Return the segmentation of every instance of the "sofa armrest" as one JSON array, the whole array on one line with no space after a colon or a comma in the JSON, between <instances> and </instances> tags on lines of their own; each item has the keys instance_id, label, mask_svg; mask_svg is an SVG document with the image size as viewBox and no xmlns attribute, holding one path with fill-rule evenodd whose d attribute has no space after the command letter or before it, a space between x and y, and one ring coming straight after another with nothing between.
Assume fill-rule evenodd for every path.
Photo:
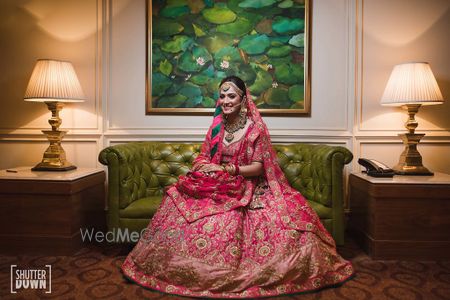
<instances>
[{"instance_id":1,"label":"sofa armrest","mask_svg":"<svg viewBox=\"0 0 450 300\"><path fill-rule=\"evenodd\" d=\"M344 200L344 192L343 171L345 164L350 163L353 158L352 154L347 148L339 147L331 154L332 168L332 202L333 210L333 219L336 220L335 226L333 226L333 230L332 234L336 241L337 245L342 245L344 242L344 234L345 230L344 217L344 210L343 206Z\"/></svg>"},{"instance_id":2,"label":"sofa armrest","mask_svg":"<svg viewBox=\"0 0 450 300\"><path fill-rule=\"evenodd\" d=\"M150 168L146 162L145 151L146 143L134 142L133 143L121 144L108 147L102 150L99 155L99 162L108 167L108 220L107 218L108 228L119 228L119 210L126 207L132 202L146 196L147 190L150 184L149 180L152 176Z\"/></svg>"},{"instance_id":3,"label":"sofa armrest","mask_svg":"<svg viewBox=\"0 0 450 300\"><path fill-rule=\"evenodd\" d=\"M102 150L99 155L99 162L108 167L108 184L107 207L108 211L113 211L117 213L107 213L107 224L108 228L119 228L119 161L120 153L116 152L113 147L109 147Z\"/></svg>"},{"instance_id":4,"label":"sofa armrest","mask_svg":"<svg viewBox=\"0 0 450 300\"><path fill-rule=\"evenodd\" d=\"M329 198L330 196L329 203L332 210L332 214L333 224L331 233L338 245L342 245L344 242L344 234L345 230L344 219L344 210L343 206L344 200L344 193L343 172L345 164L350 163L353 158L352 154L348 149L339 146L317 145L317 149L313 150L316 154L317 163L319 163L324 167L326 171L324 175L327 179L327 183L331 184L331 189L328 196ZM328 176L330 181L328 183ZM323 178L318 180L323 180Z\"/></svg>"}]
</instances>

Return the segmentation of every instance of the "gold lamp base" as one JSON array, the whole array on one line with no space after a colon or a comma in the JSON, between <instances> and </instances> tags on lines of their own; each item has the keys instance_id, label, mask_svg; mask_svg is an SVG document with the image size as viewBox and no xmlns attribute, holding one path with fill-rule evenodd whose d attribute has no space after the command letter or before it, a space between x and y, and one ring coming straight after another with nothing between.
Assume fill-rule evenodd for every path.
<instances>
[{"instance_id":1,"label":"gold lamp base","mask_svg":"<svg viewBox=\"0 0 450 300\"><path fill-rule=\"evenodd\" d=\"M50 125L52 126L52 130L44 130L42 131L46 136L50 144L44 153L42 161L34 167L33 166L32 171L66 171L76 169L76 167L66 160L66 154L64 150L61 145L62 140L67 131L60 131L59 127L62 122L59 116L59 111L63 108L63 103L57 102L46 102L48 109L52 112L52 116L49 120Z\"/></svg>"},{"instance_id":2,"label":"gold lamp base","mask_svg":"<svg viewBox=\"0 0 450 300\"><path fill-rule=\"evenodd\" d=\"M408 133L398 134L401 138L405 147L399 159L399 163L393 168L395 174L402 175L428 175L430 176L434 174L422 165L422 157L418 151L417 146L425 134L416 134L414 129L418 127L418 123L415 119L415 115L418 111L421 105L419 104L407 104L402 107L408 111L409 118L405 124L405 126L408 130Z\"/></svg>"},{"instance_id":3,"label":"gold lamp base","mask_svg":"<svg viewBox=\"0 0 450 300\"><path fill-rule=\"evenodd\" d=\"M397 165L393 167L395 174L400 175L426 175L431 176L434 174L422 165L422 158L421 154L417 151L417 146L421 139L425 134L406 133L397 135L401 138L405 146L404 150L400 156L399 161Z\"/></svg>"},{"instance_id":4,"label":"gold lamp base","mask_svg":"<svg viewBox=\"0 0 450 300\"><path fill-rule=\"evenodd\" d=\"M51 130L45 130L41 131L46 135L50 143L49 147L46 150L43 155L43 160L32 169L34 171L66 171L76 169L76 167L66 160L66 155L64 150L61 145L61 141L66 132L67 131Z\"/></svg>"}]
</instances>

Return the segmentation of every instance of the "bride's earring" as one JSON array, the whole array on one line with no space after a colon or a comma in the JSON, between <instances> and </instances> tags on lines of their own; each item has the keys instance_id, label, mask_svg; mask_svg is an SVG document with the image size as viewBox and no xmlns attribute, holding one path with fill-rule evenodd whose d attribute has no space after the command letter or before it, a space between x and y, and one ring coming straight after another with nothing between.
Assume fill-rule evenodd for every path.
<instances>
[{"instance_id":1,"label":"bride's earring","mask_svg":"<svg viewBox=\"0 0 450 300\"><path fill-rule=\"evenodd\" d=\"M247 111L246 98L243 98L240 112L240 117L245 117L247 113Z\"/></svg>"},{"instance_id":2,"label":"bride's earring","mask_svg":"<svg viewBox=\"0 0 450 300\"><path fill-rule=\"evenodd\" d=\"M247 110L247 109L243 107L242 109L241 107L240 114L240 118L245 118Z\"/></svg>"}]
</instances>

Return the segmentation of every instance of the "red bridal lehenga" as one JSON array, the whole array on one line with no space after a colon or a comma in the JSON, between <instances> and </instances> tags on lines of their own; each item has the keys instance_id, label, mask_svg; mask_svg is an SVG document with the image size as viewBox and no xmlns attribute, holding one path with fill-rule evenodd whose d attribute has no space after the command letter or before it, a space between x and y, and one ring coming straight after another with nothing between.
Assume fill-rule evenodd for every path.
<instances>
[{"instance_id":1,"label":"red bridal lehenga","mask_svg":"<svg viewBox=\"0 0 450 300\"><path fill-rule=\"evenodd\" d=\"M344 282L354 273L352 265L337 254L334 241L301 194L290 186L276 161L276 157L272 148L268 131L247 91L248 106L248 123L246 135L226 147L222 142L224 132L220 107L216 108L215 118L202 147L202 151L194 162L193 170L168 189L159 208L139 241L123 263L122 270L126 277L144 287L168 293L194 297L227 298L263 297L317 290ZM253 160L264 163L264 174L256 178L244 178L240 175L232 176L225 172L217 172L210 176L194 171L203 163L236 163L241 166L250 164Z\"/></svg>"}]
</instances>

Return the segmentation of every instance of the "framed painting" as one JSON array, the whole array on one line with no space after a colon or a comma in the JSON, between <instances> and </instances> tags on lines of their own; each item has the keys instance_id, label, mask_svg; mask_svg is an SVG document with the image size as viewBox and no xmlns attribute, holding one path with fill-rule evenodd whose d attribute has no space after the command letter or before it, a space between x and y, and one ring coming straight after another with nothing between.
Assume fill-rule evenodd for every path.
<instances>
[{"instance_id":1,"label":"framed painting","mask_svg":"<svg viewBox=\"0 0 450 300\"><path fill-rule=\"evenodd\" d=\"M310 0L233 0L223 1L201 0L147 0L147 23L146 102L146 114L208 114L213 112L218 94L218 86L222 78L231 75L236 75L243 79L251 93L260 112L266 115L309 115L311 106L310 91L310 4Z\"/></svg>"}]
</instances>

